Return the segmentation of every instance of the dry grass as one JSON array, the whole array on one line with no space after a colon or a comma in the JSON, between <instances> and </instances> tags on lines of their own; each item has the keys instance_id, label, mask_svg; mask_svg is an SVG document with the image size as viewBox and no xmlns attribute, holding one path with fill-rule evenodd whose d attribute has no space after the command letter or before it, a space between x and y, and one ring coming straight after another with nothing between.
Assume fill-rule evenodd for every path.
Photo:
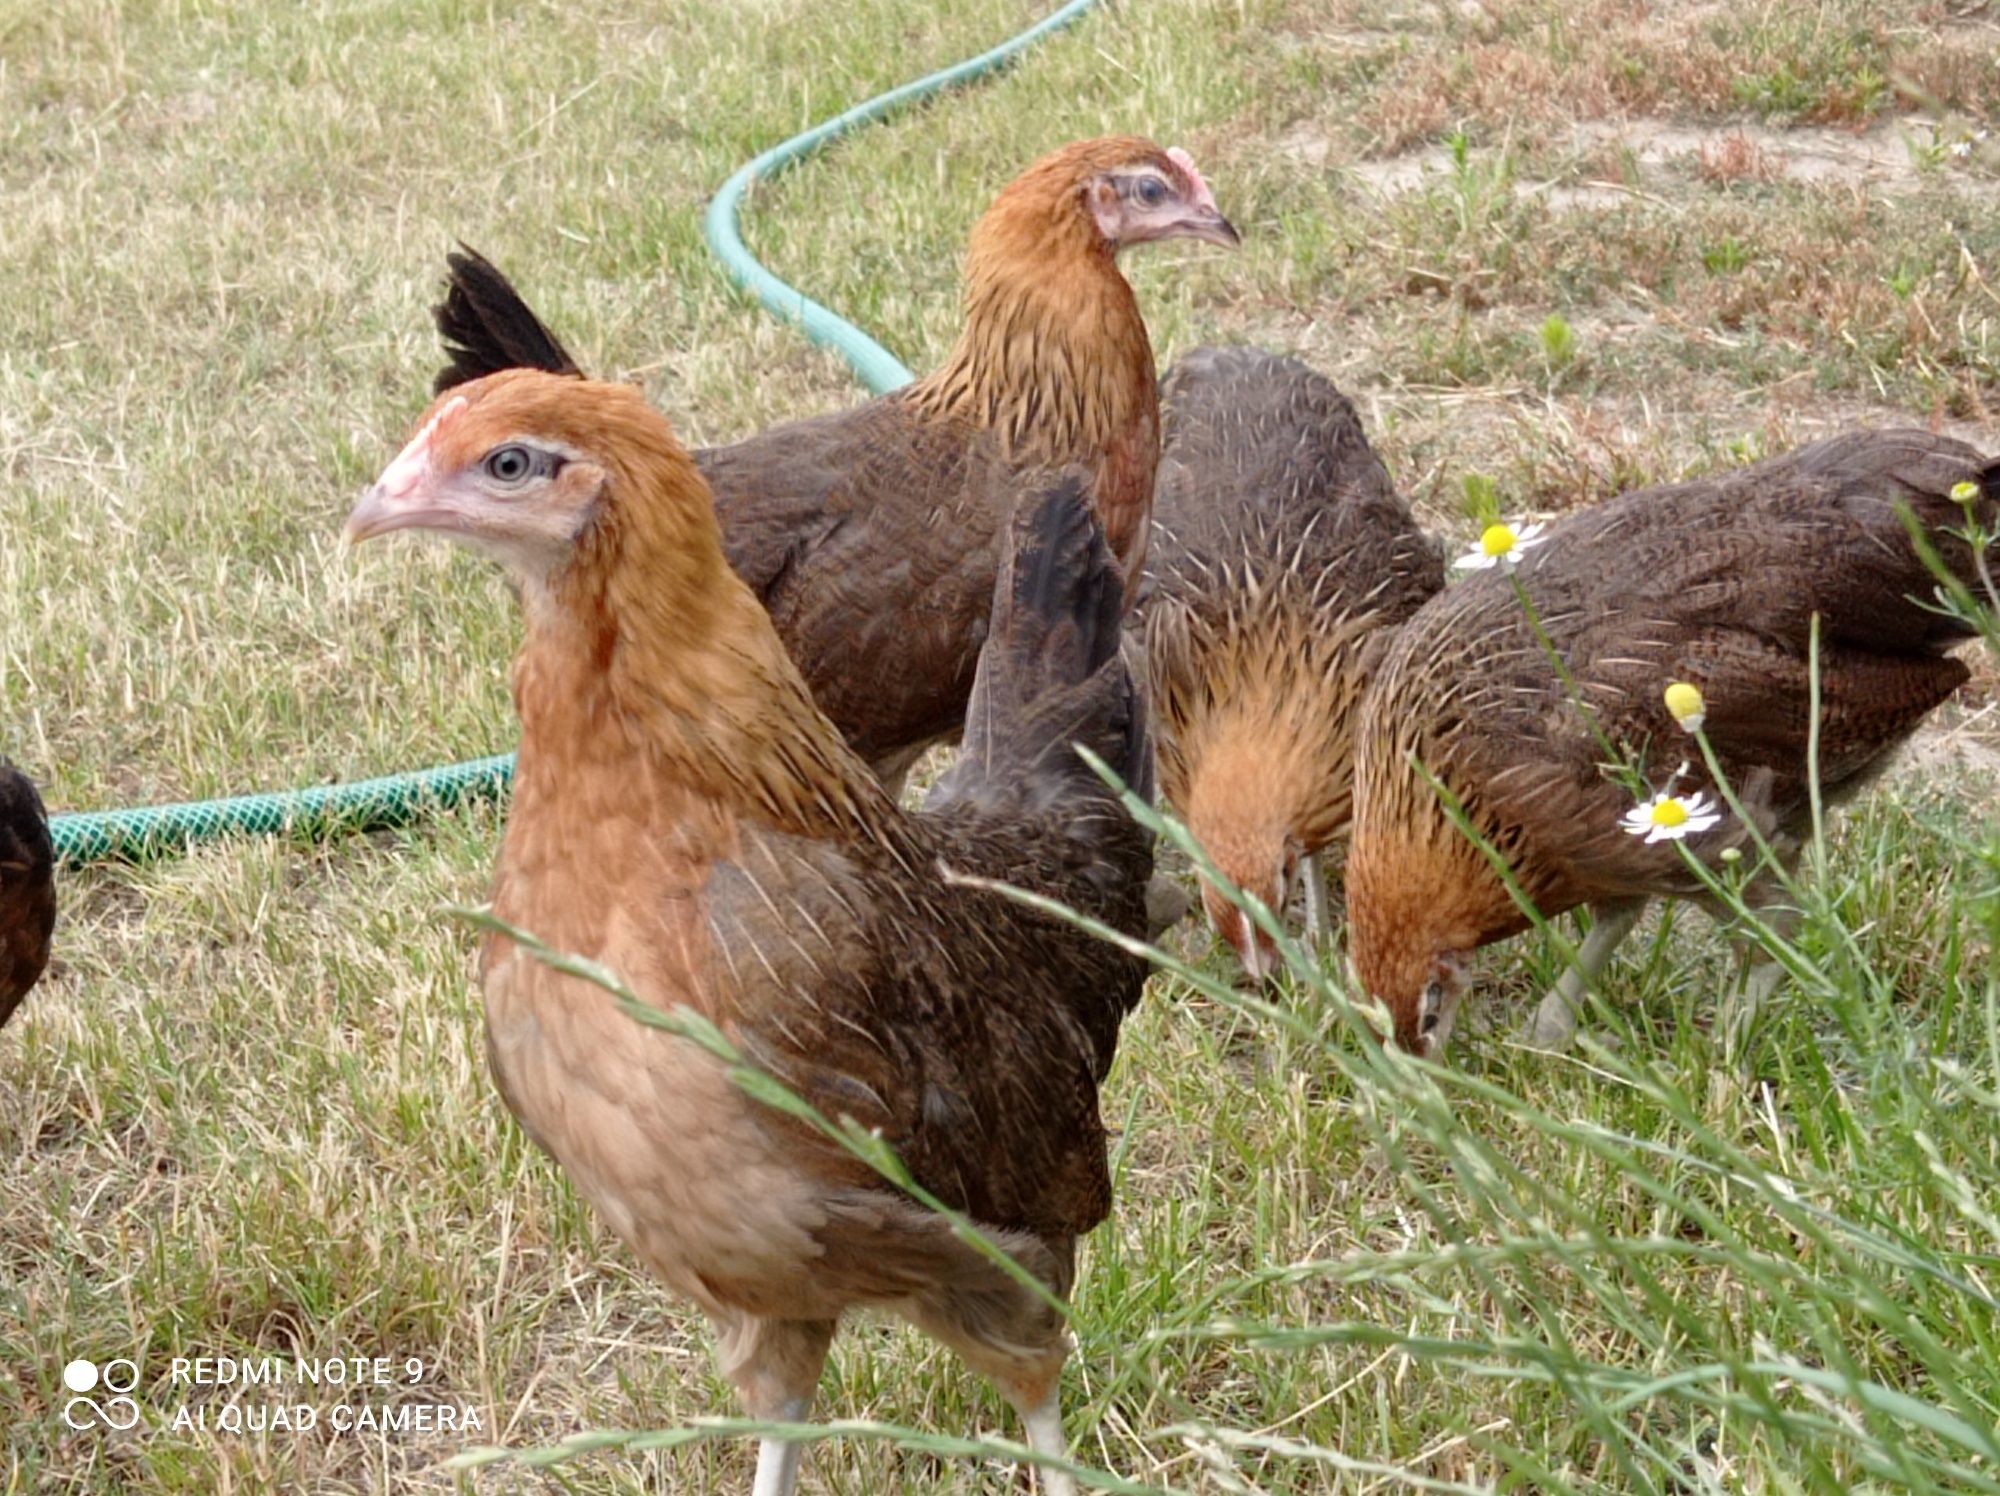
<instances>
[{"instance_id":1,"label":"dry grass","mask_svg":"<svg viewBox=\"0 0 2000 1496\"><path fill-rule=\"evenodd\" d=\"M472 560L414 546L349 557L331 539L347 503L420 409L434 357L426 314L443 248L461 237L505 264L587 363L637 377L695 440L854 399L844 372L729 294L697 241L703 198L746 155L846 103L1017 30L1041 3L763 0L741 8L409 0L287 8L208 0L0 2L0 743L70 809L346 777L491 752L511 735L502 675L514 632L507 589ZM1467 472L1492 475L1510 507L1552 511L1863 421L1917 421L1992 440L2000 371L2000 164L1973 137L1994 125L2000 20L1989 7L1863 3L1699 5L1166 0L1106 10L1002 80L874 131L754 201L749 239L779 269L925 367L951 337L956 248L985 195L1021 162L1065 138L1130 127L1189 144L1248 239L1243 253L1136 256L1131 267L1164 357L1200 341L1251 339L1302 354L1347 386L1429 519L1454 528ZM638 1273L505 1117L486 1078L467 934L437 912L482 893L497 821L474 810L412 832L315 848L256 842L67 881L58 968L0 1044L0 1361L0 1492L448 1490L451 1439L66 1433L58 1369L72 1355L141 1357L155 1415L180 1401L162 1381L171 1355L414 1355L509 1443L725 1410L700 1325ZM1132 1024L1106 1110L1120 1124L1119 1214L1085 1259L1072 1422L1085 1457L1137 1478L1199 1491L1363 1491L1420 1478L1549 1490L1830 1489L1769 1432L1650 1402L1629 1416L1688 1444L1687 1474L1631 1477L1577 1391L1469 1375L1389 1342L1258 1348L1203 1328L1223 1313L1272 1326L1369 1325L1448 1340L1514 1327L1513 1282L1437 1266L1442 1217L1412 1204L1416 1184L1449 1193L1444 1157L1385 1152L1381 1099L1311 1044L1166 982ZM1907 1139L1949 1053L1991 1087L1974 1020L1999 917L1965 793L1941 769L1871 803L1839 835L1831 881L1882 986L1855 986L1858 1013L1889 1058L1788 1003L1746 1057L1704 1023L1725 958L1706 932L1661 939L1619 977L1650 1054L1691 1089L1686 1116L1582 1064L1551 1065L1475 1035L1468 1071L1549 1110L1677 1147L1714 1129L1889 1206L1895 1229L1986 1274L1993 1245L1947 1181L1993 1179L1989 1143L1920 1114L1948 1154L1933 1177ZM1009 1432L998 1402L905 1332L862 1326L838 1349L821 1408L951 1432ZM1489 1101L1462 1102L1467 1129L1503 1139L1521 1170L1568 1184L1612 1240L1676 1230L1631 1178ZM719 1445L476 1477L479 1489L710 1490L744 1480L747 1453ZM1674 1359L1655 1322L1572 1263L1537 1281L1568 1346L1633 1366ZM1818 1333L1741 1265L1692 1262L1663 1272L1662 1301L1710 1315L1731 1347ZM811 1491L998 1489L1002 1466L844 1443L809 1461ZM1496 1010L1530 997L1552 948L1536 940L1493 955ZM1434 1265L1264 1281L1263 1268L1374 1251ZM1256 1428L1383 1464L1385 1476L1220 1439ZM1990 1314L1924 1309L1977 1355L1996 1344ZM1857 1331L1856 1355L1882 1377L1915 1352ZM1974 743L1997 735L1974 704L1955 729ZM1771 1080L1793 1109L1767 1130Z\"/></svg>"}]
</instances>

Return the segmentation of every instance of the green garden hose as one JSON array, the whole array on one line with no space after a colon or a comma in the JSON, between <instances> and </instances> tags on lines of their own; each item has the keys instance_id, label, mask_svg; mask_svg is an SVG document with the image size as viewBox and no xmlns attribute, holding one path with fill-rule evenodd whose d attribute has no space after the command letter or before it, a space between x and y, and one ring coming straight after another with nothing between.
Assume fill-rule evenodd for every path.
<instances>
[{"instance_id":1,"label":"green garden hose","mask_svg":"<svg viewBox=\"0 0 2000 1496\"><path fill-rule=\"evenodd\" d=\"M61 815L51 818L50 829L59 861L71 865L101 860L162 856L199 842L231 836L285 834L316 839L339 833L402 825L425 814L497 796L511 780L514 755L509 754L341 784L242 795L223 799Z\"/></svg>"},{"instance_id":2,"label":"green garden hose","mask_svg":"<svg viewBox=\"0 0 2000 1496\"><path fill-rule=\"evenodd\" d=\"M511 781L514 757L510 754L342 784L116 810L56 815L49 824L56 854L61 865L163 856L201 842L237 835L284 834L311 838L404 824L427 814L501 795ZM839 351L869 390L880 394L910 381L911 371L865 332L767 271L744 247L737 226L741 202L750 187L851 131L908 104L992 73L1031 44L1080 17L1096 0L1070 0L1048 17L985 53L883 93L757 156L728 179L709 205L704 224L707 242L730 279L750 291L775 315L800 327L810 340Z\"/></svg>"}]
</instances>

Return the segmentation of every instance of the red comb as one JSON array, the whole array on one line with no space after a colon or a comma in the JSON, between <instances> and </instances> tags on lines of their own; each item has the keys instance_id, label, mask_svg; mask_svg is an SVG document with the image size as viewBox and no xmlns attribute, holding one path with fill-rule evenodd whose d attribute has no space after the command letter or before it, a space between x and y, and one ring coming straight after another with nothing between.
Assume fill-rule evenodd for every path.
<instances>
[{"instance_id":1,"label":"red comb","mask_svg":"<svg viewBox=\"0 0 2000 1496\"><path fill-rule=\"evenodd\" d=\"M1212 196L1205 181L1189 153L1179 147L1171 147L1166 153L1169 160L1187 176L1197 196Z\"/></svg>"}]
</instances>

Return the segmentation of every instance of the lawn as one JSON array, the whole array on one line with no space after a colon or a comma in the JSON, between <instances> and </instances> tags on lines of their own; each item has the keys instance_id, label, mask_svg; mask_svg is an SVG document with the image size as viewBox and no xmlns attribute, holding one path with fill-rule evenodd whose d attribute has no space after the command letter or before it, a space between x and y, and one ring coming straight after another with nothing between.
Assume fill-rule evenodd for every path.
<instances>
[{"instance_id":1,"label":"lawn","mask_svg":"<svg viewBox=\"0 0 2000 1496\"><path fill-rule=\"evenodd\" d=\"M1259 1013L1188 977L1156 980L1108 1089L1120 1206L1084 1250L1067 1405L1080 1460L1176 1492L2000 1490L2000 672L1990 654L1881 790L1838 823L1809 894L1795 980L1748 1026L1716 1020L1728 949L1698 917L1651 924L1613 969L1618 1046L1544 1057L1512 1040L1557 958L1543 935L1486 954L1483 1012L1442 1082L1372 1056L1311 982ZM461 239L504 265L586 366L640 381L691 441L717 440L858 398L847 371L728 289L698 237L707 194L750 154L854 101L1018 31L1049 0L770 0L670 6L454 0L0 0L0 745L70 810L323 782L484 755L509 746L513 600L494 569L441 546L340 547L339 521L426 403L442 252ZM866 132L751 198L745 238L770 265L925 369L954 334L958 246L987 196L1035 154L1080 135L1133 130L1190 148L1246 245L1134 253L1128 264L1163 364L1198 342L1248 340L1302 355L1344 386L1427 523L1465 537L1465 494L1493 484L1509 512L1553 513L1862 423L1921 423L2000 448L2000 12L1990 0L1126 0L1043 45L1009 75ZM252 840L66 879L56 965L0 1045L0 1493L747 1490L751 1451L738 1441L451 1472L456 1450L734 1413L697 1318L648 1280L506 1116L487 1078L469 930L440 911L483 896L500 817L489 807L326 846ZM173 1412L230 1400L172 1384L172 1357L416 1357L431 1395L480 1413L480 1435L176 1431ZM957 1435L1017 1436L1003 1405L941 1351L899 1327L862 1323L837 1343L817 1413ZM850 1439L814 1449L802 1488L846 1495L1007 1489L1009 1464ZM138 1360L147 1422L128 1434L63 1427L65 1361ZM1210 978L1226 965L1193 930L1177 938Z\"/></svg>"}]
</instances>

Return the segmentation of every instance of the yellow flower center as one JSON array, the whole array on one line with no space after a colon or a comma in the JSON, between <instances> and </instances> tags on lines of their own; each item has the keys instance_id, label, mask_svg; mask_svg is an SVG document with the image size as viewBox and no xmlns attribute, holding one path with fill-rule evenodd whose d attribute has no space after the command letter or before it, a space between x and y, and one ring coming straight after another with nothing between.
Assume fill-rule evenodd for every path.
<instances>
[{"instance_id":1,"label":"yellow flower center","mask_svg":"<svg viewBox=\"0 0 2000 1496\"><path fill-rule=\"evenodd\" d=\"M1483 553L1490 557L1503 556L1515 549L1518 537L1514 529L1505 523L1495 523L1485 528L1480 539L1480 546Z\"/></svg>"},{"instance_id":2,"label":"yellow flower center","mask_svg":"<svg viewBox=\"0 0 2000 1496\"><path fill-rule=\"evenodd\" d=\"M1687 682L1674 682L1667 687L1664 694L1665 703L1669 711L1677 720L1692 716L1703 711L1703 698L1698 688Z\"/></svg>"},{"instance_id":3,"label":"yellow flower center","mask_svg":"<svg viewBox=\"0 0 2000 1496\"><path fill-rule=\"evenodd\" d=\"M1684 824L1688 819L1688 812L1684 804L1677 799L1670 798L1659 801L1651 809L1651 823L1657 826L1672 828Z\"/></svg>"}]
</instances>

